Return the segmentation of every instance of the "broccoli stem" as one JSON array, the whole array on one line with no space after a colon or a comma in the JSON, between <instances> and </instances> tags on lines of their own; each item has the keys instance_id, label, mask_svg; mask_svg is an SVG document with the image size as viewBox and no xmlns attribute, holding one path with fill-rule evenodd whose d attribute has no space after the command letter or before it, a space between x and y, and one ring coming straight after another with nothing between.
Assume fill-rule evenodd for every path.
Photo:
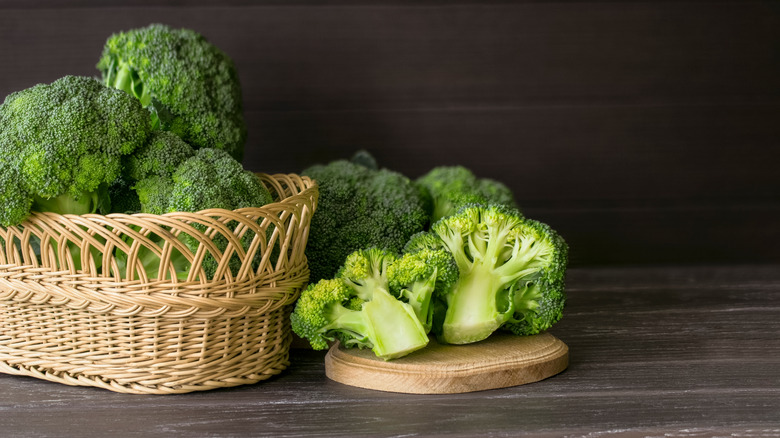
<instances>
[{"instance_id":1,"label":"broccoli stem","mask_svg":"<svg viewBox=\"0 0 780 438\"><path fill-rule=\"evenodd\" d=\"M401 295L407 299L409 304L413 309L418 319L422 324L427 333L432 329L433 315L432 295L435 289L437 271L434 269L434 274L429 278L423 281L416 282L408 289L402 290Z\"/></svg>"},{"instance_id":2,"label":"broccoli stem","mask_svg":"<svg viewBox=\"0 0 780 438\"><path fill-rule=\"evenodd\" d=\"M429 340L425 330L411 306L394 298L389 292L382 288L377 288L374 292L372 300L365 303L362 308L366 318L368 333L374 344L373 351L377 356L385 360L397 358L426 346Z\"/></svg>"},{"instance_id":3,"label":"broccoli stem","mask_svg":"<svg viewBox=\"0 0 780 438\"><path fill-rule=\"evenodd\" d=\"M84 193L77 197L67 194L47 199L36 195L34 198L31 211L41 211L52 212L60 214L74 214L78 215L95 213L100 205L101 200L98 192Z\"/></svg>"},{"instance_id":4,"label":"broccoli stem","mask_svg":"<svg viewBox=\"0 0 780 438\"><path fill-rule=\"evenodd\" d=\"M477 262L469 273L462 273L451 294L448 297L448 305L443 325L441 338L444 342L454 344L463 344L475 342L485 339L509 319L512 315L512 308L505 303L509 309L499 309L499 293L505 286L495 274L493 267Z\"/></svg>"}]
</instances>

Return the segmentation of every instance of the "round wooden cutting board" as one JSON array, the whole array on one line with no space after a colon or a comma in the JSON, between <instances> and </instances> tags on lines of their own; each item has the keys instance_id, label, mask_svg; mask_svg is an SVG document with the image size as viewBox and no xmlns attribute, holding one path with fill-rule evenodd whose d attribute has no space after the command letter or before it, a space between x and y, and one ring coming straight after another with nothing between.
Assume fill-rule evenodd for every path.
<instances>
[{"instance_id":1,"label":"round wooden cutting board","mask_svg":"<svg viewBox=\"0 0 780 438\"><path fill-rule=\"evenodd\" d=\"M392 392L422 394L436 394L461 393L514 386L539 381L559 373L568 367L568 346L548 332L533 336L517 336L509 334L495 334L481 342L465 345L444 345L432 340L428 346L399 359L387 361L378 358L368 349L344 349L337 343L329 351L325 358L326 374L331 380L357 387Z\"/></svg>"}]
</instances>

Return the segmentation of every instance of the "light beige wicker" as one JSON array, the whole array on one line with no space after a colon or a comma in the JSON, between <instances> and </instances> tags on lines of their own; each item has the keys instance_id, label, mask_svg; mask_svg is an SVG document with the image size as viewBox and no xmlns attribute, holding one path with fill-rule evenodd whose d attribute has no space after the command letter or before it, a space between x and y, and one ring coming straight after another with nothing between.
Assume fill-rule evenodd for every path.
<instances>
[{"instance_id":1,"label":"light beige wicker","mask_svg":"<svg viewBox=\"0 0 780 438\"><path fill-rule=\"evenodd\" d=\"M182 393L254 383L281 372L288 364L288 351L291 338L288 319L292 304L308 280L308 268L304 252L311 216L316 208L317 188L313 180L295 175L259 175L277 200L260 208L247 208L233 211L213 209L197 213L172 213L164 215L60 215L36 212L20 226L0 230L0 372L31 376L71 385L95 386L119 392L155 394ZM159 275L150 279L140 260L151 255ZM183 256L198 269L182 269L174 260ZM211 278L201 262L210 257L216 268Z\"/></svg>"}]
</instances>

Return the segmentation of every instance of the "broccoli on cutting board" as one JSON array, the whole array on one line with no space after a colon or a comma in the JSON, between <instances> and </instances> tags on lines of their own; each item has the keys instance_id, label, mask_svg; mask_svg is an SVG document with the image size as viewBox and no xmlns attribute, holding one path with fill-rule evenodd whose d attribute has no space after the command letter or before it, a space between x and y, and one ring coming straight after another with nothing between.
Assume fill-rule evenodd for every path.
<instances>
[{"instance_id":1,"label":"broccoli on cutting board","mask_svg":"<svg viewBox=\"0 0 780 438\"><path fill-rule=\"evenodd\" d=\"M445 343L462 344L483 340L500 328L522 335L536 334L549 328L561 318L565 303L564 277L569 249L562 238L546 224L523 217L518 211L502 205L465 205L457 214L446 217L433 225L430 232L418 234L409 241L405 251L414 253L421 250L446 248L455 260L459 273L459 279L445 295L446 310L439 339Z\"/></svg>"},{"instance_id":2,"label":"broccoli on cutting board","mask_svg":"<svg viewBox=\"0 0 780 438\"><path fill-rule=\"evenodd\" d=\"M308 340L314 349L326 349L329 341L338 339L346 347L370 348L379 357L386 360L402 357L427 345L430 327L425 320L428 316L432 297L447 289L454 280L455 271L451 259L445 254L433 252L409 255L399 258L392 252L375 248L371 248L350 254L334 279L324 279L310 285L302 293L291 316L292 328L295 333Z\"/></svg>"}]
</instances>

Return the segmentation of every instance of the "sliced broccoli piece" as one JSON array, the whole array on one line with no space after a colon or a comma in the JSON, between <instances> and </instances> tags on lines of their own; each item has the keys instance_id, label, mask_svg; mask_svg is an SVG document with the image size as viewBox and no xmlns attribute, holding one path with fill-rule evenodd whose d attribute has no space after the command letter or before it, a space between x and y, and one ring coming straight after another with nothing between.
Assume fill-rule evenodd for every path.
<instances>
[{"instance_id":1,"label":"sliced broccoli piece","mask_svg":"<svg viewBox=\"0 0 780 438\"><path fill-rule=\"evenodd\" d=\"M458 279L459 273L457 266L451 254L443 249L437 250L426 249L411 253L407 253L389 266L387 272L391 292L397 297L410 304L427 332L434 326L434 309L436 305L436 300L447 294Z\"/></svg>"},{"instance_id":2,"label":"sliced broccoli piece","mask_svg":"<svg viewBox=\"0 0 780 438\"><path fill-rule=\"evenodd\" d=\"M302 293L291 316L292 328L295 333L308 340L315 349L326 349L329 341L338 339L347 347L371 348L378 357L387 360L398 358L424 347L429 341L426 331L417 317L412 306L395 298L388 290L387 269L396 258L392 253L377 249L358 251L349 255L337 278L321 280L308 286Z\"/></svg>"},{"instance_id":3,"label":"sliced broccoli piece","mask_svg":"<svg viewBox=\"0 0 780 438\"><path fill-rule=\"evenodd\" d=\"M431 217L431 222L433 223L444 217L454 214L462 207L468 204L502 204L510 207L517 208L512 192L507 186L498 181L485 178L478 178L468 169L462 166L441 166L435 168L415 181L417 185L421 187L427 196L427 203Z\"/></svg>"},{"instance_id":4,"label":"sliced broccoli piece","mask_svg":"<svg viewBox=\"0 0 780 438\"><path fill-rule=\"evenodd\" d=\"M306 252L311 272L311 282L324 278L332 278L347 255L358 249L376 247L398 253L413 234L423 230L428 224L429 218L419 192L409 179L399 173L385 169L375 170L344 160L338 160L325 165L316 165L304 170L302 174L310 177L318 182L320 193L317 211L312 218Z\"/></svg>"},{"instance_id":5,"label":"sliced broccoli piece","mask_svg":"<svg viewBox=\"0 0 780 438\"><path fill-rule=\"evenodd\" d=\"M160 24L153 24L146 27L118 33L109 37L97 66L101 72L106 85L125 91L138 99L151 112L154 127L175 133L196 148L215 148L225 150L238 160L242 159L247 132L243 116L240 82L234 65L231 59L201 35L189 29L176 29Z\"/></svg>"},{"instance_id":6,"label":"sliced broccoli piece","mask_svg":"<svg viewBox=\"0 0 780 438\"><path fill-rule=\"evenodd\" d=\"M547 329L561 318L565 301L563 278L567 259L567 246L561 237L545 224L522 217L518 211L504 206L467 205L459 213L444 218L432 226L432 230L449 250L457 264L460 275L457 282L446 296L447 308L440 338L443 342L457 344L474 342L484 339L502 326L518 334L534 334Z\"/></svg>"}]
</instances>

